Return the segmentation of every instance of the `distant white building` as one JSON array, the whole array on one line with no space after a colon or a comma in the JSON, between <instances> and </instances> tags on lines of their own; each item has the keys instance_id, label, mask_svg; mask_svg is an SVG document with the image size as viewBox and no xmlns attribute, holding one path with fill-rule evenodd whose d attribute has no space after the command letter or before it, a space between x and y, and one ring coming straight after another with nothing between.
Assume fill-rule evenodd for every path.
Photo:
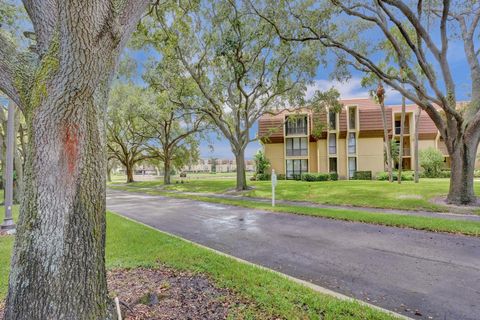
<instances>
[{"instance_id":1,"label":"distant white building","mask_svg":"<svg viewBox=\"0 0 480 320\"><path fill-rule=\"evenodd\" d=\"M215 159L215 162L211 159L199 159L196 163L189 165L185 166L181 171L188 172L196 172L194 173L203 172L222 172L220 173L236 172L236 165L235 160L227 159ZM252 160L246 160L245 163L247 172L251 171L255 171L255 162Z\"/></svg>"}]
</instances>

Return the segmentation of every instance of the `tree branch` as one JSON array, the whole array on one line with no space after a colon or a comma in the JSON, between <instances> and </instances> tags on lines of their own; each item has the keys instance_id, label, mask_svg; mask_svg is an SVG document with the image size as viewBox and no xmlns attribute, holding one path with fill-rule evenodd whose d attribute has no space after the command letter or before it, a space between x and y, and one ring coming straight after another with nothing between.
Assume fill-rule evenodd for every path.
<instances>
[{"instance_id":1,"label":"tree branch","mask_svg":"<svg viewBox=\"0 0 480 320\"><path fill-rule=\"evenodd\" d=\"M24 0L22 1L32 23L36 37L36 52L41 58L47 51L53 36L57 22L58 16L58 5L57 0Z\"/></svg>"}]
</instances>

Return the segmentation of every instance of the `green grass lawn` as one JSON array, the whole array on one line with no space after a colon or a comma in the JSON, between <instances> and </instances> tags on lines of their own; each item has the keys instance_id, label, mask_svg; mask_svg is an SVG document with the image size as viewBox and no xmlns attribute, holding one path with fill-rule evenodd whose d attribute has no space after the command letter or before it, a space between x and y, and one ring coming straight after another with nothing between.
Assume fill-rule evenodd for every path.
<instances>
[{"instance_id":1,"label":"green grass lawn","mask_svg":"<svg viewBox=\"0 0 480 320\"><path fill-rule=\"evenodd\" d=\"M413 210L445 211L449 210L444 206L433 204L429 200L438 196L443 196L448 193L449 185L449 179L421 179L420 183L416 184L410 181L401 184L382 181L340 181L308 182L287 180L279 181L276 190L276 198L280 200L307 201L324 204L398 209ZM162 187L163 190L172 191L207 193L221 193L235 188L235 179L216 180L210 179L182 179L184 183L177 183L178 179L173 179L173 184ZM249 185L255 188L245 193L246 196L267 198L271 198L271 181L249 181ZM158 188L164 184L161 180L137 182L128 185L129 188ZM476 192L480 197L480 182L475 182Z\"/></svg>"},{"instance_id":2,"label":"green grass lawn","mask_svg":"<svg viewBox=\"0 0 480 320\"><path fill-rule=\"evenodd\" d=\"M186 270L206 274L219 286L229 288L246 299L253 302L255 308L240 312L244 319L260 319L267 317L277 316L288 319L394 319L391 315L386 314L355 302L340 300L327 295L323 295L272 272L245 264L195 245L183 240L152 229L111 213L107 213L107 232L106 259L107 269L118 268L155 267L161 264L180 270ZM4 298L6 293L8 274L13 237L0 237L0 298ZM3 207L0 216L3 220Z\"/></svg>"}]
</instances>

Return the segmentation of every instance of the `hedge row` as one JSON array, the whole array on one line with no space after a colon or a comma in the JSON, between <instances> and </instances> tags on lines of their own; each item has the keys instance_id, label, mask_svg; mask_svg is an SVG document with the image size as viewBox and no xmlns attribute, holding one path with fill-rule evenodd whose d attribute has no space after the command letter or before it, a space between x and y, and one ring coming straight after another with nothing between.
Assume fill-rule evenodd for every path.
<instances>
[{"instance_id":1,"label":"hedge row","mask_svg":"<svg viewBox=\"0 0 480 320\"><path fill-rule=\"evenodd\" d=\"M333 172L331 173L303 173L300 178L303 181L311 182L316 181L337 181L338 179L338 174Z\"/></svg>"},{"instance_id":2,"label":"hedge row","mask_svg":"<svg viewBox=\"0 0 480 320\"><path fill-rule=\"evenodd\" d=\"M402 171L401 177L402 179L402 181L413 181L414 179L414 172L412 171ZM388 172L379 172L377 175L377 180L381 181L385 181L389 180L389 177ZM391 174L393 174L393 180L396 181L398 180L398 172L395 171Z\"/></svg>"}]
</instances>

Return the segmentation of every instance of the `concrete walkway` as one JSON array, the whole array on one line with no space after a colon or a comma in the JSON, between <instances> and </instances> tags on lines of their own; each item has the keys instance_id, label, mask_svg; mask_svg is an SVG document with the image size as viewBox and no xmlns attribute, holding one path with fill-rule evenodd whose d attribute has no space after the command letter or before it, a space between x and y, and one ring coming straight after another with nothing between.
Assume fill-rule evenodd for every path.
<instances>
[{"instance_id":1,"label":"concrete walkway","mask_svg":"<svg viewBox=\"0 0 480 320\"><path fill-rule=\"evenodd\" d=\"M271 212L203 202L119 191L109 191L107 199L108 209L149 225L254 263L262 265L327 288L418 319L431 319L478 320L480 313L480 239L478 238L348 222L304 216Z\"/></svg>"}]
</instances>

